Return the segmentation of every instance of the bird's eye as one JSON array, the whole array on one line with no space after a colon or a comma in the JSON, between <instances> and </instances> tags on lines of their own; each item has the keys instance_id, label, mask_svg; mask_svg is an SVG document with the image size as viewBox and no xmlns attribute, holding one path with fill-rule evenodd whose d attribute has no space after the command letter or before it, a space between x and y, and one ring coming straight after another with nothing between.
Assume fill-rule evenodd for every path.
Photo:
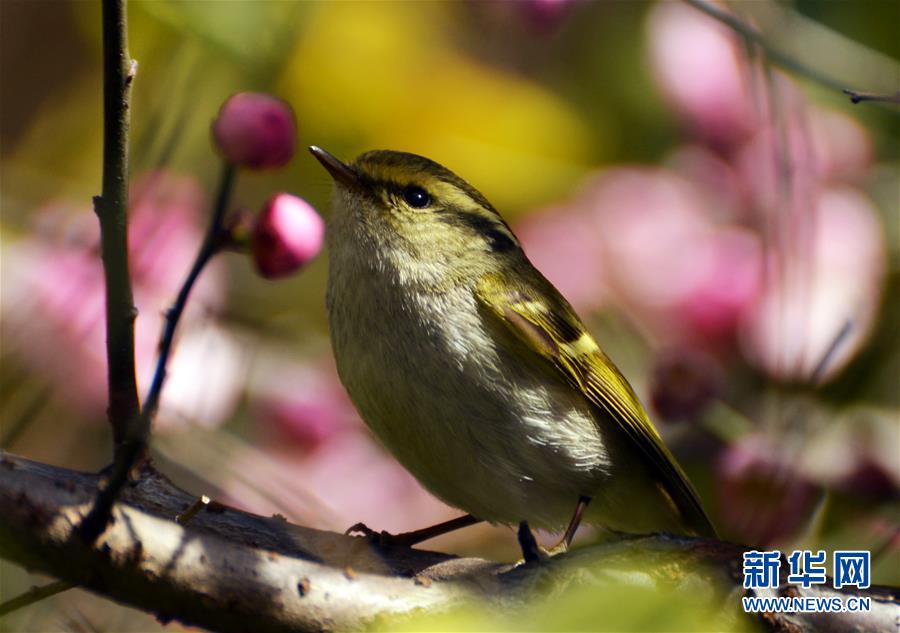
<instances>
[{"instance_id":1,"label":"bird's eye","mask_svg":"<svg viewBox=\"0 0 900 633\"><path fill-rule=\"evenodd\" d=\"M425 190L417 186L407 186L403 192L403 197L407 204L414 208L426 208L431 202L431 197Z\"/></svg>"}]
</instances>

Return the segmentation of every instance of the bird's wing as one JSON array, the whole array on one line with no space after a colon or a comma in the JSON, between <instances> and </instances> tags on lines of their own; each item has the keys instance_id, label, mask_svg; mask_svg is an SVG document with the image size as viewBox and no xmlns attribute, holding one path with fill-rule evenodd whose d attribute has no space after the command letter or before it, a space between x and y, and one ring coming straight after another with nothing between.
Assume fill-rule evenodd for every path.
<instances>
[{"instance_id":1,"label":"bird's wing","mask_svg":"<svg viewBox=\"0 0 900 633\"><path fill-rule=\"evenodd\" d=\"M715 531L701 505L696 493L680 467L664 444L629 384L595 342L571 307L552 285L541 277L539 286L529 282L511 287L508 280L502 283L499 276L488 274L481 279L476 292L478 299L489 314L498 319L533 351L553 365L573 387L581 391L591 403L607 415L646 457L648 462L689 526L700 535L715 536Z\"/></svg>"}]
</instances>

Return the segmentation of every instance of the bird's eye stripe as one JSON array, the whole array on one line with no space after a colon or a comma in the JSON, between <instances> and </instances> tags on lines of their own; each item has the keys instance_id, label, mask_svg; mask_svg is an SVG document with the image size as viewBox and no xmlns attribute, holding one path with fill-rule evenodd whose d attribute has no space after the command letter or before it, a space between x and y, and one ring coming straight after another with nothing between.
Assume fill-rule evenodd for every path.
<instances>
[{"instance_id":1,"label":"bird's eye stripe","mask_svg":"<svg viewBox=\"0 0 900 633\"><path fill-rule=\"evenodd\" d=\"M442 214L441 220L452 225L465 227L475 232L486 239L492 250L496 252L508 251L516 245L516 240L506 225L500 220L479 213L475 213L453 209L450 213Z\"/></svg>"},{"instance_id":2,"label":"bird's eye stripe","mask_svg":"<svg viewBox=\"0 0 900 633\"><path fill-rule=\"evenodd\" d=\"M496 229L490 229L485 234L492 251L497 252L503 252L508 251L514 248L515 244L512 238L508 235Z\"/></svg>"}]
</instances>

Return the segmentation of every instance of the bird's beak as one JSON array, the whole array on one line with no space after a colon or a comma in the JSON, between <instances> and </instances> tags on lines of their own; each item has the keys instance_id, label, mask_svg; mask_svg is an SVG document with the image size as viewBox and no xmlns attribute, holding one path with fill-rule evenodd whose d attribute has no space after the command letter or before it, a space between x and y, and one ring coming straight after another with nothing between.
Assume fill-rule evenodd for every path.
<instances>
[{"instance_id":1,"label":"bird's beak","mask_svg":"<svg viewBox=\"0 0 900 633\"><path fill-rule=\"evenodd\" d=\"M323 166L331 175L335 180L349 187L358 187L360 183L357 173L347 165L328 152L317 146L310 146L309 150L312 154Z\"/></svg>"}]
</instances>

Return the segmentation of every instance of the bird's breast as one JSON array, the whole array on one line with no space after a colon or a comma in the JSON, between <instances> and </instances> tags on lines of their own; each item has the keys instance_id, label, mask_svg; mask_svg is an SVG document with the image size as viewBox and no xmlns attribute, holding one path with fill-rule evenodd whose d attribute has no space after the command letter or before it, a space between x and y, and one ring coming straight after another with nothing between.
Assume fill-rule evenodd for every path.
<instances>
[{"instance_id":1,"label":"bird's breast","mask_svg":"<svg viewBox=\"0 0 900 633\"><path fill-rule=\"evenodd\" d=\"M536 363L524 362L488 329L471 288L462 287L443 293L415 292L393 279L381 277L377 270L356 270L352 275L332 266L329 278L329 321L339 376L366 423L385 445L428 489L452 504L482 517L509 521L517 510L552 491L570 490L577 500L578 490L603 473L608 459L589 407L572 390Z\"/></svg>"}]
</instances>

